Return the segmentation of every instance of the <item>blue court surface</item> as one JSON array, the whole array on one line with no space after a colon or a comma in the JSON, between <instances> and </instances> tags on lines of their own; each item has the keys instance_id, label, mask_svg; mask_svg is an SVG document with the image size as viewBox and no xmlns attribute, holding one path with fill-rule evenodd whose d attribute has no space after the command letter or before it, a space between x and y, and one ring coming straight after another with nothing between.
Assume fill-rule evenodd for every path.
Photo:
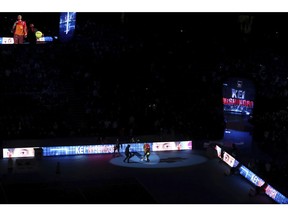
<instances>
[{"instance_id":1,"label":"blue court surface","mask_svg":"<svg viewBox=\"0 0 288 216\"><path fill-rule=\"evenodd\" d=\"M13 173L8 173L7 166L8 159L2 159L0 165L1 182L0 195L0 203L5 204L272 204L276 203L271 198L265 195L250 197L249 190L254 186L243 177L239 175L228 176L224 174L230 170L228 166L217 158L209 157L205 150L184 150L182 151L151 152L150 162L141 161L143 152L138 152L130 159L130 163L123 163L124 155L114 156L110 154L104 154L69 156L45 157L36 161L31 168L24 169L14 168Z\"/></svg>"}]
</instances>

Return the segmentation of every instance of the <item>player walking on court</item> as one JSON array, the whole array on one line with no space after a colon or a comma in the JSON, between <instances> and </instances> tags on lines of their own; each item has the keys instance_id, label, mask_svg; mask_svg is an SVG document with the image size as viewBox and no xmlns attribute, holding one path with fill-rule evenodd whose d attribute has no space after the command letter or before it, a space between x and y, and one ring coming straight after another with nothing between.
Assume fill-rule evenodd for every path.
<instances>
[{"instance_id":1,"label":"player walking on court","mask_svg":"<svg viewBox=\"0 0 288 216\"><path fill-rule=\"evenodd\" d=\"M129 143L125 149L125 156L126 156L124 160L122 161L125 162L126 162L127 159L128 164L130 159L133 155L134 154L130 152L130 147Z\"/></svg>"},{"instance_id":2,"label":"player walking on court","mask_svg":"<svg viewBox=\"0 0 288 216\"><path fill-rule=\"evenodd\" d=\"M143 160L146 160L148 163L150 161L149 156L150 158L150 145L147 143L145 143L143 147L144 149L144 155Z\"/></svg>"}]
</instances>

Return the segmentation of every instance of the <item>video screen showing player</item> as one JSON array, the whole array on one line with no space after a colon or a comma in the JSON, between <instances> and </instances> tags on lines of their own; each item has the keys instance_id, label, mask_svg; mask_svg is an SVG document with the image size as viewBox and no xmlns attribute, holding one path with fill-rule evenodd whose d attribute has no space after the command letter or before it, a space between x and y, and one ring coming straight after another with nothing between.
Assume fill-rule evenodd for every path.
<instances>
[{"instance_id":1,"label":"video screen showing player","mask_svg":"<svg viewBox=\"0 0 288 216\"><path fill-rule=\"evenodd\" d=\"M228 112L233 114L244 115L248 115L252 114L254 106L255 93L255 89L254 85L252 81L244 78L232 77L227 80L227 81L223 83L223 102L224 112Z\"/></svg>"},{"instance_id":2,"label":"video screen showing player","mask_svg":"<svg viewBox=\"0 0 288 216\"><path fill-rule=\"evenodd\" d=\"M25 28L25 31L23 32L24 40L23 44L29 44L33 43L34 44L33 40L36 39L35 43L39 43L41 44L54 41L58 39L59 33L59 28L60 12L22 12L0 12L0 26L1 24L0 33L0 45L5 44L15 44L15 33L19 34L19 28L15 27L19 26ZM18 25L20 22L25 23L25 25ZM21 20L18 19L21 17Z\"/></svg>"}]
</instances>

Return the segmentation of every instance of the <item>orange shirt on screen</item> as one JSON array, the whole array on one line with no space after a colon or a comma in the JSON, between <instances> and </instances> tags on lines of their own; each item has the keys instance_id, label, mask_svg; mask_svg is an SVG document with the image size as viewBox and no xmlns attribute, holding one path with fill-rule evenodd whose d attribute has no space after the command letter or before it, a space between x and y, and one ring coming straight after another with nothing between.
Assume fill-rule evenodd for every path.
<instances>
[{"instance_id":1,"label":"orange shirt on screen","mask_svg":"<svg viewBox=\"0 0 288 216\"><path fill-rule=\"evenodd\" d=\"M15 30L14 34L19 35L27 35L27 29L26 22L24 21L17 21L16 23Z\"/></svg>"}]
</instances>

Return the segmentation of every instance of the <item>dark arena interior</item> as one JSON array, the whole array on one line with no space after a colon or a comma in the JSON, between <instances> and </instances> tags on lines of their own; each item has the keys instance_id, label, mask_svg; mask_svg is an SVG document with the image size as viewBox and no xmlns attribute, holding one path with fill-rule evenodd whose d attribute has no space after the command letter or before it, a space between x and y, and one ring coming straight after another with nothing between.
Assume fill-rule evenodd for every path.
<instances>
[{"instance_id":1,"label":"dark arena interior","mask_svg":"<svg viewBox=\"0 0 288 216\"><path fill-rule=\"evenodd\" d=\"M69 34L61 19L61 13L24 13L0 13L0 36L1 40L0 49L0 143L0 204L279 204L266 194L251 196L249 192L255 186L241 175L225 175L231 168L217 157L215 145L219 146L268 183L285 197L288 197L288 139L287 135L288 107L288 72L288 34L287 25L288 13L132 13L77 12ZM135 152L129 164L124 162L124 149L116 156L112 153L46 157L42 155L33 157L29 162L32 168L19 170L20 158L12 158L15 169L9 171L9 159L5 157L4 148L98 145L121 143L132 143L185 141L192 140L192 150L151 151L150 162L141 161L142 151ZM33 23L44 35L53 39L36 44L3 44L13 37L11 29L19 14L27 24ZM245 83L250 82L254 88L234 91L235 100L227 100L228 104L249 97L249 90L254 91L253 98L246 101L251 110L239 113L226 110L227 104L223 104L223 84L233 77L237 82L238 88L245 88Z\"/></svg>"}]
</instances>

